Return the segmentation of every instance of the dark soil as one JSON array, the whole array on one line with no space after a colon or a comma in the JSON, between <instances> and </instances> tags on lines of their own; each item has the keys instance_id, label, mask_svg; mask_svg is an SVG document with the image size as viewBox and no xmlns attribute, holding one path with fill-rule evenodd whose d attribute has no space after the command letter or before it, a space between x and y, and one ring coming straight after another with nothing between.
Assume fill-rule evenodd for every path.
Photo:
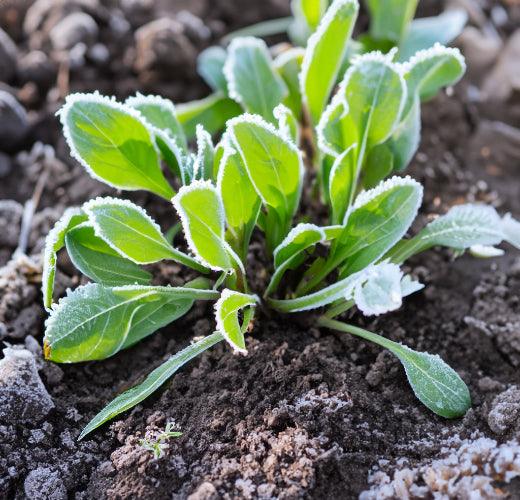
<instances>
[{"instance_id":1,"label":"dark soil","mask_svg":"<svg viewBox=\"0 0 520 500\"><path fill-rule=\"evenodd\" d=\"M446 475L436 462L455 450L464 460L468 443L481 450L481 439L488 438L492 448L507 447L508 471L520 470L520 278L520 252L508 248L505 257L480 261L465 255L455 261L447 251L432 251L411 261L410 268L428 287L406 301L401 311L373 320L354 315L352 321L416 349L440 354L467 381L474 405L463 419L448 421L432 414L414 398L399 362L392 355L347 335L309 327L307 318L283 318L262 312L248 341L248 357L234 355L222 344L183 369L154 396L80 443L75 440L84 426L115 395L136 383L170 354L182 348L194 337L213 332L212 306L197 305L187 316L128 350L104 362L57 366L41 359L44 314L39 293L40 253L44 236L66 207L111 190L90 179L70 158L53 114L68 91L97 89L124 97L138 90L162 94L180 102L205 95L206 89L196 76L194 61L184 61L231 29L259 20L288 14L286 1L242 2L227 0L97 2L76 0L68 3L53 1L30 33L21 30L28 1L0 4L0 23L18 45L19 57L40 48L47 58L48 83L41 70L29 78L19 69L1 87L14 94L29 111L29 129L15 151L3 147L0 156L0 266L0 322L0 338L11 345L23 345L35 356L20 367L33 397L29 417L7 413L0 384L0 497L37 499L288 498L356 498L365 490L365 498L433 497L433 491L460 498L497 498L501 492L520 499L520 479L505 482L506 475L485 469L489 456L472 451L471 459L478 467L461 471L457 489L437 489L428 478ZM426 186L419 223L463 201L485 201L520 218L520 103L516 94L506 102L485 102L472 98L481 74L459 83L453 95L442 94L423 107L423 140L409 173ZM90 13L99 29L89 48L101 43L109 52L108 62L102 63L90 52L70 72L49 40L49 32L66 9ZM171 67L138 55L133 36L139 27L167 14L183 26L183 56ZM31 197L40 176L49 175L32 225L26 257L9 260L17 245L24 202ZM142 438L164 428L167 422L175 422L184 435L171 440L163 458L156 459L138 443ZM143 193L132 195L160 220L169 221L172 207ZM79 282L65 258L58 276L58 292ZM262 281L261 250L255 247L249 267L253 283ZM176 277L179 267L163 265L159 271L164 278ZM489 4L507 9L510 19L520 19L514 5ZM515 26L505 23L498 31L506 40ZM437 2L427 2L428 14L443 7ZM114 32L124 20L128 31ZM204 19L210 31L203 29L197 20ZM186 8L197 18L178 13ZM449 470L460 470L452 459Z\"/></svg>"}]
</instances>

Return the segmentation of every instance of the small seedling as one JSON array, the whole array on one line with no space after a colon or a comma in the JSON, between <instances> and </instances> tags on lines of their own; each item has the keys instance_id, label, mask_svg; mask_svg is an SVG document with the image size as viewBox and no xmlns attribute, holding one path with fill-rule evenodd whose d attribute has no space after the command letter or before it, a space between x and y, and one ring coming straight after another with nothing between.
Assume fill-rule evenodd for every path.
<instances>
[{"instance_id":1,"label":"small seedling","mask_svg":"<svg viewBox=\"0 0 520 500\"><path fill-rule=\"evenodd\" d=\"M172 438L182 436L182 432L174 431L174 424L169 421L166 425L165 430L160 432L155 432L153 436L142 439L139 442L141 447L153 453L154 459L160 459L169 447L168 441Z\"/></svg>"},{"instance_id":2,"label":"small seedling","mask_svg":"<svg viewBox=\"0 0 520 500\"><path fill-rule=\"evenodd\" d=\"M420 102L435 95L443 86L455 84L465 71L464 59L457 50L438 46L418 52L404 63L394 61L396 53L370 52L350 59L344 72L344 61L358 8L354 0L335 0L324 15L302 53L284 53L274 62L262 41L250 38L231 42L227 55L219 51L213 56L225 59L223 74L218 63L206 68L212 82L249 112L230 118L216 146L210 133L215 131L214 109L195 127L196 147L193 153L187 145L192 126L179 119L178 109L167 99L138 95L123 103L95 94L69 96L59 114L72 154L93 176L116 188L128 190L144 189L173 202L188 249L173 247L171 237L179 228L177 220L167 238L152 218L141 208L127 200L105 197L89 201L79 208L68 210L47 237L44 259L43 284L44 305L50 310L44 341L45 358L64 363L106 359L188 313L196 300L214 301L216 331L170 357L139 384L115 398L84 429L80 438L147 398L187 362L223 340L237 353L247 354L246 332L254 328L257 308L269 308L280 315L307 313L316 326L351 334L390 350L401 362L414 393L432 412L447 418L462 416L472 404L468 389L458 374L437 356L414 350L337 318L354 307L365 316L379 315L398 309L404 298L424 287L399 267L409 258L436 246L450 247L458 256L468 249L475 255L488 258L501 252L494 247L504 241L520 248L520 223L509 216L501 217L493 207L476 204L455 206L411 237L406 236L421 204L424 189L416 180L396 175L407 166L419 142ZM65 247L75 267L92 280L52 304L57 252ZM248 281L247 260L251 236L256 230L271 260L266 269L269 279L264 290L252 290ZM145 265L170 259L202 275L180 286L155 286ZM302 218L300 207L304 184L315 178L313 203L324 203L330 217ZM161 165L169 168L175 182L168 181ZM162 454L161 442L146 444Z\"/></svg>"}]
</instances>

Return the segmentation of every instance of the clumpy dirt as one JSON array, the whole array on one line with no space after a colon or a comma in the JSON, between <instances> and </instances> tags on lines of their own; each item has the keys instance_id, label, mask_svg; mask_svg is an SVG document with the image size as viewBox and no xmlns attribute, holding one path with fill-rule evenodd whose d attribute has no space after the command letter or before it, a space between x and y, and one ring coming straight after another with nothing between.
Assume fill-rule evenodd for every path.
<instances>
[{"instance_id":1,"label":"clumpy dirt","mask_svg":"<svg viewBox=\"0 0 520 500\"><path fill-rule=\"evenodd\" d=\"M194 336L207 335L214 329L211 305L197 305L188 315L134 347L104 362L56 365L43 361L41 347L44 314L39 293L40 254L45 234L67 206L112 191L89 178L69 157L53 114L68 91L97 89L123 97L138 90L163 94L177 101L200 97L206 90L195 74L194 54L229 30L248 23L288 14L287 2L280 0L265 2L207 1L175 2L75 0L71 2L39 1L28 9L32 2L7 2L0 7L0 23L16 43L19 61L2 88L16 96L28 111L23 142L0 154L0 339L11 346L0 361L0 498L75 499L358 498L481 498L520 497L520 252L509 249L502 259L478 260L465 256L454 261L449 252L437 250L412 259L409 269L428 287L407 300L400 311L373 320L356 315L348 319L413 348L440 354L467 381L474 405L463 419L448 421L432 414L413 397L400 364L391 354L346 335L313 328L306 317L284 318L262 310L248 341L249 356L236 356L220 344L183 369L154 396L79 443L76 437L92 416L117 394L135 384L172 353L184 347ZM477 98L481 74L466 78L450 96L444 93L423 107L423 143L408 173L425 184L425 198L416 227L458 202L483 201L520 218L519 174L520 162L520 102L516 93L507 102L491 102ZM27 254L11 257L18 244L25 201L33 196L38 178L48 177L28 235ZM509 15L508 22L494 24L503 41L508 39L520 18L514 3L486 3L483 18L499 19L502 11ZM184 434L168 441L162 457L156 459L139 441L162 431L170 421ZM166 223L172 208L140 192L131 196ZM81 282L63 255L57 280L57 294ZM254 244L249 267L253 282L262 283L261 248ZM170 59L152 37L164 30L175 35L165 39L182 53ZM65 20L70 46L67 50L53 42L52 29ZM159 268L160 280L178 280L178 265L164 265ZM443 5L427 1L423 14L438 12ZM77 30L67 30L67 23L82 29L79 43ZM480 27L479 17L473 12L472 25Z\"/></svg>"}]
</instances>

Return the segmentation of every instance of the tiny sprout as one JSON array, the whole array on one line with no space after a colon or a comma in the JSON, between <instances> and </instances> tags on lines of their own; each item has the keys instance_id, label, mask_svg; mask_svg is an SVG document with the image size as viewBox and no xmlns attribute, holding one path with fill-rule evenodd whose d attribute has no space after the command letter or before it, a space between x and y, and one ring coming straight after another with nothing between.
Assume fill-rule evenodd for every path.
<instances>
[{"instance_id":1,"label":"tiny sprout","mask_svg":"<svg viewBox=\"0 0 520 500\"><path fill-rule=\"evenodd\" d=\"M162 458L169 447L168 441L172 438L182 436L182 432L174 431L174 425L172 422L168 422L165 427L164 431L155 431L152 436L140 440L139 445L143 448L153 453L154 459L158 459Z\"/></svg>"}]
</instances>

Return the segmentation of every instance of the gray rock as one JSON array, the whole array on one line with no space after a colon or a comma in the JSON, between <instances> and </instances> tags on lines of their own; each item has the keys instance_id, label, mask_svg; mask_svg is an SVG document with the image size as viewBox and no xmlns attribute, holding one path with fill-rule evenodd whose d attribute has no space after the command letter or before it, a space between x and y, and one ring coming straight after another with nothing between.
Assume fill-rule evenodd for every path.
<instances>
[{"instance_id":1,"label":"gray rock","mask_svg":"<svg viewBox=\"0 0 520 500\"><path fill-rule=\"evenodd\" d=\"M57 472L47 467L39 467L29 473L24 482L24 490L26 497L30 500L65 500L67 497L67 490L62 480Z\"/></svg>"},{"instance_id":2,"label":"gray rock","mask_svg":"<svg viewBox=\"0 0 520 500\"><path fill-rule=\"evenodd\" d=\"M46 418L50 411L54 408L54 404L39 376L33 354L25 349L5 348L3 352L5 357L0 362L0 420L9 424L22 423L34 423L39 422Z\"/></svg>"},{"instance_id":3,"label":"gray rock","mask_svg":"<svg viewBox=\"0 0 520 500\"><path fill-rule=\"evenodd\" d=\"M23 212L23 206L15 200L7 200L0 200L0 243L4 246L14 249L18 244L21 220Z\"/></svg>"},{"instance_id":4,"label":"gray rock","mask_svg":"<svg viewBox=\"0 0 520 500\"><path fill-rule=\"evenodd\" d=\"M29 129L29 125L26 112L22 105L17 101L15 97L6 91L0 90L0 149L6 152L12 152L17 150L23 141L27 134Z\"/></svg>"},{"instance_id":5,"label":"gray rock","mask_svg":"<svg viewBox=\"0 0 520 500\"><path fill-rule=\"evenodd\" d=\"M513 386L495 397L492 403L490 411L487 418L488 424L492 431L498 434L504 434L514 427L518 424L518 419L520 415L520 388Z\"/></svg>"},{"instance_id":6,"label":"gray rock","mask_svg":"<svg viewBox=\"0 0 520 500\"><path fill-rule=\"evenodd\" d=\"M17 51L16 47L14 43L6 32L0 28L0 79L3 81L9 81L14 75L16 71Z\"/></svg>"},{"instance_id":7,"label":"gray rock","mask_svg":"<svg viewBox=\"0 0 520 500\"><path fill-rule=\"evenodd\" d=\"M74 12L64 18L51 29L49 35L53 48L57 50L69 50L79 43L83 43L87 46L91 45L97 40L98 32L98 27L94 19L89 15L83 12Z\"/></svg>"},{"instance_id":8,"label":"gray rock","mask_svg":"<svg viewBox=\"0 0 520 500\"><path fill-rule=\"evenodd\" d=\"M55 63L49 59L43 51L35 50L28 53L21 58L18 65L18 78L22 83L33 82L40 86L48 87L55 81L57 74L57 68Z\"/></svg>"}]
</instances>

